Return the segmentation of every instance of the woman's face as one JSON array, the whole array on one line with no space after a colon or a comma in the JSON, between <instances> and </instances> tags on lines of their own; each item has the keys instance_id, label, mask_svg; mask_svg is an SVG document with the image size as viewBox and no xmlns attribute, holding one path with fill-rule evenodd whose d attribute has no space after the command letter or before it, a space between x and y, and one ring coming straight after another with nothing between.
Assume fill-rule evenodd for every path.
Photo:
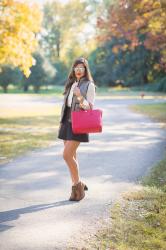
<instances>
[{"instance_id":1,"label":"woman's face","mask_svg":"<svg viewBox=\"0 0 166 250\"><path fill-rule=\"evenodd\" d=\"M74 68L75 75L77 79L79 79L85 75L85 67L83 63L78 63L80 64L77 64Z\"/></svg>"}]
</instances>

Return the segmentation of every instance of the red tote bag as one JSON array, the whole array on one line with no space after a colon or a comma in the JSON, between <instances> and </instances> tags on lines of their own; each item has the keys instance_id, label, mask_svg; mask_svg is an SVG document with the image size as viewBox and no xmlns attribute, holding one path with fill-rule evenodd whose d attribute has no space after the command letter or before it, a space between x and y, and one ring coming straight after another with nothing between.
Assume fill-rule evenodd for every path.
<instances>
[{"instance_id":1,"label":"red tote bag","mask_svg":"<svg viewBox=\"0 0 166 250\"><path fill-rule=\"evenodd\" d=\"M90 110L86 110L72 111L71 113L72 129L73 133L77 134L88 133L97 133L102 132L102 110L98 109L88 109Z\"/></svg>"}]
</instances>

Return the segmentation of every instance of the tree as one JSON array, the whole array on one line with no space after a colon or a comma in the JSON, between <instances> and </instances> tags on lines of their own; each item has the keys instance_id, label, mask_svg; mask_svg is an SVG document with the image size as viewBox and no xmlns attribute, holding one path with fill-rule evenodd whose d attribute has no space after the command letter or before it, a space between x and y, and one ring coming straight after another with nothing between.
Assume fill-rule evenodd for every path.
<instances>
[{"instance_id":1,"label":"tree","mask_svg":"<svg viewBox=\"0 0 166 250\"><path fill-rule=\"evenodd\" d=\"M126 43L121 45L119 44L115 45L112 49L113 53L118 53L119 50L129 50L134 51L137 47L141 45L152 52L156 52L160 53L159 60L153 65L155 69L162 70L166 70L166 31L166 5L164 1L154 0L119 0L118 3L111 5L106 17L99 17L97 22L100 33L98 37L99 41L102 42L110 40L114 37L120 39L124 38L126 41Z\"/></svg>"},{"instance_id":2,"label":"tree","mask_svg":"<svg viewBox=\"0 0 166 250\"><path fill-rule=\"evenodd\" d=\"M41 86L46 84L47 82L47 76L48 76L46 72L43 67L43 60L42 56L38 53L36 53L33 55L36 61L36 65L32 66L31 70L31 74L27 80L24 76L23 86L27 86L32 85L35 93L38 93L40 89Z\"/></svg>"},{"instance_id":3,"label":"tree","mask_svg":"<svg viewBox=\"0 0 166 250\"><path fill-rule=\"evenodd\" d=\"M14 68L10 65L6 65L1 67L0 80L0 85L3 89L4 93L7 93L9 83L10 84L11 84L15 85L21 82L23 76L18 68Z\"/></svg>"},{"instance_id":4,"label":"tree","mask_svg":"<svg viewBox=\"0 0 166 250\"><path fill-rule=\"evenodd\" d=\"M117 53L113 53L113 48L118 44L122 46L126 41L123 39L118 39L114 38L110 41L106 42L101 46L98 47L91 55L89 59L95 81L100 85L104 85L115 86L119 82L123 83L123 86L143 85L149 81L155 79L158 72L157 70L153 69L153 65L160 55L156 52L152 52L148 50L143 46L139 46L133 51L129 50L125 51L119 49Z\"/></svg>"},{"instance_id":5,"label":"tree","mask_svg":"<svg viewBox=\"0 0 166 250\"><path fill-rule=\"evenodd\" d=\"M53 85L64 85L65 82L67 78L68 70L66 66L63 62L59 61L53 64L53 65L56 70L56 73L54 77L50 80Z\"/></svg>"},{"instance_id":6,"label":"tree","mask_svg":"<svg viewBox=\"0 0 166 250\"><path fill-rule=\"evenodd\" d=\"M0 40L1 44L0 49L0 69L3 65L8 64L18 67L22 70L27 78L30 74L30 67L35 64L35 61L31 54L37 49L38 44L36 34L40 31L42 16L41 12L36 4L32 4L27 2L23 2L14 0L0 0Z\"/></svg>"},{"instance_id":7,"label":"tree","mask_svg":"<svg viewBox=\"0 0 166 250\"><path fill-rule=\"evenodd\" d=\"M45 52L45 54L51 61L52 64L58 61L62 61L67 64L70 64L70 60L74 59L68 58L67 54L71 53L73 57L79 56L84 53L85 48L87 48L86 44L87 40L82 34L84 31L88 17L89 12L87 6L88 6L85 1L77 0L73 0L64 4L57 1L48 2L44 5L44 9L43 29L41 35L40 43Z\"/></svg>"}]
</instances>

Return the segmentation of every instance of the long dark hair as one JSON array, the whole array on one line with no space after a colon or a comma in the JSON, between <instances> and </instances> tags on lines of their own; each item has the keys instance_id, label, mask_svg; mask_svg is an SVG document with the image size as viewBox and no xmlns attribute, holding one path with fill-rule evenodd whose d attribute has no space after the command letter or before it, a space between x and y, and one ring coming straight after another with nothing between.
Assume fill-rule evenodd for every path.
<instances>
[{"instance_id":1,"label":"long dark hair","mask_svg":"<svg viewBox=\"0 0 166 250\"><path fill-rule=\"evenodd\" d=\"M76 80L75 72L74 71L74 67L75 67L79 64L81 63L84 64L85 69L85 73L84 77L88 78L86 79L91 81L95 82L94 81L91 74L87 59L84 58L84 57L80 57L76 59L73 64L71 68L70 72L68 76L67 83L66 81L65 88L63 94L66 94L68 90L71 86Z\"/></svg>"}]
</instances>

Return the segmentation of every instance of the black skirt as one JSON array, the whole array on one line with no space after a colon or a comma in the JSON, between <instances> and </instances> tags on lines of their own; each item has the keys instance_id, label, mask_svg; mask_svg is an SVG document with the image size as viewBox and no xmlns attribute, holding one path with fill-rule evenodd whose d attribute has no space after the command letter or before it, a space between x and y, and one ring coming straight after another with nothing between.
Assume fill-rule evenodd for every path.
<instances>
[{"instance_id":1,"label":"black skirt","mask_svg":"<svg viewBox=\"0 0 166 250\"><path fill-rule=\"evenodd\" d=\"M89 135L88 133L80 134L74 134L72 130L72 123L68 121L68 118L71 111L71 108L67 106L66 105L64 117L62 123L58 132L58 137L59 139L68 140L75 140L81 142L89 142Z\"/></svg>"}]
</instances>

